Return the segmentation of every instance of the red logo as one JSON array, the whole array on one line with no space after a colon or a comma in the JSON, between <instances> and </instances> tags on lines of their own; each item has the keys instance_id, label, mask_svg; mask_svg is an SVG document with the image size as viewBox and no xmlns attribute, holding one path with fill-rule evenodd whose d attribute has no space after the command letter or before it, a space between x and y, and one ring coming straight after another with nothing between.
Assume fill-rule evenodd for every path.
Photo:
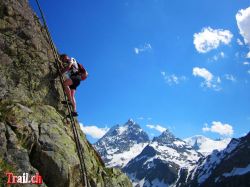
<instances>
[{"instance_id":1,"label":"red logo","mask_svg":"<svg viewBox=\"0 0 250 187\"><path fill-rule=\"evenodd\" d=\"M6 174L8 178L7 184L18 184L16 183L25 184L42 184L42 176L39 175L39 173L36 173L36 175L31 176L30 177L28 173L23 173L23 175L21 176L17 176L10 172L6 173Z\"/></svg>"}]
</instances>

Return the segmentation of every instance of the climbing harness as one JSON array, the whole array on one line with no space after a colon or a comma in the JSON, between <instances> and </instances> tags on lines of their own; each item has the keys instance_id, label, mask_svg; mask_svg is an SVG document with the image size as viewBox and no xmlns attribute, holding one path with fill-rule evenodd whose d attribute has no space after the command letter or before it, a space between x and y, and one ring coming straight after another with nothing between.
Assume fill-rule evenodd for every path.
<instances>
[{"instance_id":1,"label":"climbing harness","mask_svg":"<svg viewBox=\"0 0 250 187\"><path fill-rule=\"evenodd\" d=\"M90 183L87 177L87 170L85 162L83 152L84 154L84 151L79 139L78 131L76 127L76 122L73 116L72 115L73 110L71 105L67 102L67 104L66 104L69 115L68 115L71 125L73 133L77 151L80 163L80 167L82 182L84 187L91 187ZM46 22L44 15L39 2L40 1L36 0L36 3L38 7L41 17L42 22L45 29L46 34L53 53L54 58L56 63L57 69L60 75L60 81L63 89L64 97L65 101L67 101L67 97L63 87L63 79L60 68L63 67L63 66L60 60L59 61L59 56L56 48L54 44L47 25Z\"/></svg>"}]
</instances>

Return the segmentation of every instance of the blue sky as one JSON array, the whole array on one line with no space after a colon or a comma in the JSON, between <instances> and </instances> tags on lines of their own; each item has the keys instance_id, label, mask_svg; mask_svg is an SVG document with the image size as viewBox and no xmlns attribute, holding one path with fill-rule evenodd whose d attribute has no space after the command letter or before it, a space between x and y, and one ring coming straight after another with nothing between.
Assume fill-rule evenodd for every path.
<instances>
[{"instance_id":1,"label":"blue sky","mask_svg":"<svg viewBox=\"0 0 250 187\"><path fill-rule=\"evenodd\" d=\"M78 0L71 1L61 0L59 4L57 1L40 1L43 9L54 41L60 52L69 54L85 66L89 73L88 79L82 83L77 92L78 111L80 115L78 120L86 126L90 126L86 132L93 136L106 130L116 124L124 124L129 118L133 118L150 136L159 135L163 128L168 128L178 137L183 138L199 134L214 138L231 136L238 137L248 132L250 125L250 63L249 43L250 19L249 0L223 0L219 1L211 0L200 1L196 0L185 1L155 0L106 0L102 1ZM236 16L242 8L242 12L237 21ZM97 140L88 135L91 142ZM31 4L34 5L34 0L30 0Z\"/></svg>"}]
</instances>

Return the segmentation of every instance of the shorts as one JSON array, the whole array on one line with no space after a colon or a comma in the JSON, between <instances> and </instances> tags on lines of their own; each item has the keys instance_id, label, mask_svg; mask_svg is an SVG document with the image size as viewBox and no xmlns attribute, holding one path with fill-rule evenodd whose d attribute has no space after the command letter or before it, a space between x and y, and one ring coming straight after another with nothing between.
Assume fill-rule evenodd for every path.
<instances>
[{"instance_id":1,"label":"shorts","mask_svg":"<svg viewBox=\"0 0 250 187\"><path fill-rule=\"evenodd\" d=\"M76 90L76 88L80 85L81 79L79 77L75 76L71 76L70 79L72 80L73 84L69 86L70 88L71 89Z\"/></svg>"}]
</instances>

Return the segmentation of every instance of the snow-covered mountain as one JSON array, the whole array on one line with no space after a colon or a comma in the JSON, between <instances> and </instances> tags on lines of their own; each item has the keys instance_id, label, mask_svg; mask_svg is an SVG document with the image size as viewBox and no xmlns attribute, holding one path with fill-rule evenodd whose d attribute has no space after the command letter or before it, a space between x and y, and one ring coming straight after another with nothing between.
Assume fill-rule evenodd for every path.
<instances>
[{"instance_id":1,"label":"snow-covered mountain","mask_svg":"<svg viewBox=\"0 0 250 187\"><path fill-rule=\"evenodd\" d=\"M170 132L166 130L159 136L150 141L147 133L143 131L137 123L130 119L123 125L117 125L112 128L99 140L94 145L95 149L99 152L103 160L108 167L119 167L129 176L135 187L165 187L170 186L174 187L221 186L228 186L228 184L236 184L230 186L236 186L245 187L250 186L249 180L250 176L250 134L243 138L237 139L232 139L228 145L229 139L219 140L212 140L203 136L196 136L189 138L184 141L176 137Z\"/></svg>"},{"instance_id":2,"label":"snow-covered mountain","mask_svg":"<svg viewBox=\"0 0 250 187\"><path fill-rule=\"evenodd\" d=\"M200 186L212 186L210 187L216 186L249 187L250 185L250 132L247 136L237 139L232 139L228 145L224 150L218 151L213 151L211 155L209 155L203 159L199 160L198 164L193 170L188 172L184 168L181 172L181 176L178 181L176 186L184 187L189 186L195 186L193 187Z\"/></svg>"},{"instance_id":3,"label":"snow-covered mountain","mask_svg":"<svg viewBox=\"0 0 250 187\"><path fill-rule=\"evenodd\" d=\"M166 129L159 137L155 137L151 143L145 147L141 153L133 159L123 168L123 172L124 172L129 176L132 181L134 186L146 187L161 186L166 186L173 185L178 178L178 175L180 168L184 167L190 170L195 166L199 158L203 157L201 153L196 152L192 147L182 140L176 137Z\"/></svg>"},{"instance_id":4,"label":"snow-covered mountain","mask_svg":"<svg viewBox=\"0 0 250 187\"><path fill-rule=\"evenodd\" d=\"M207 155L211 154L213 150L217 150L220 151L224 149L228 144L231 140L231 138L228 138L220 140L213 140L204 136L200 135L197 135L192 137L184 139L184 141L188 143L191 146L197 151L201 153L206 156Z\"/></svg>"},{"instance_id":5,"label":"snow-covered mountain","mask_svg":"<svg viewBox=\"0 0 250 187\"><path fill-rule=\"evenodd\" d=\"M138 155L149 142L149 138L146 132L143 131L140 126L131 119L129 119L128 122L123 125L117 125L112 128L100 139L94 144L95 149L97 150L105 163L107 167L117 167L121 168L125 166L130 160Z\"/></svg>"}]
</instances>

